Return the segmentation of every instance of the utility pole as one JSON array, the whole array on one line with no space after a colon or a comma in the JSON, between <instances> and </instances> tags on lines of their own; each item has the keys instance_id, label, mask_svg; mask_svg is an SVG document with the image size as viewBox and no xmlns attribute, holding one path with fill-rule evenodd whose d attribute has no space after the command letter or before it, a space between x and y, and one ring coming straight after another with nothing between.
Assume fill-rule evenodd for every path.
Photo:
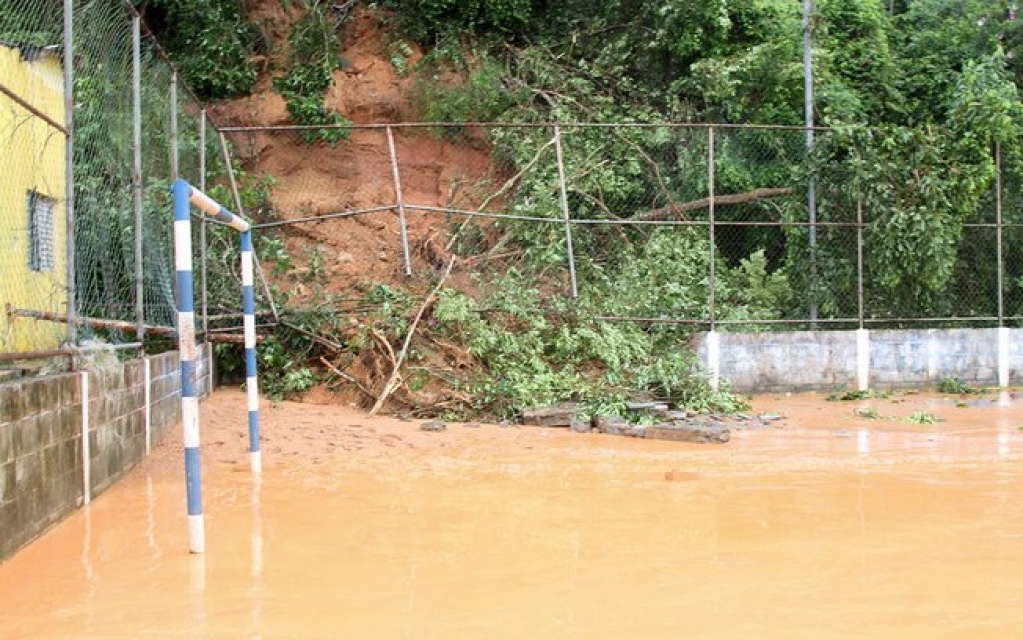
<instances>
[{"instance_id":1,"label":"utility pole","mask_svg":"<svg viewBox=\"0 0 1023 640\"><path fill-rule=\"evenodd\" d=\"M806 143L807 155L811 154L814 148L814 94L813 71L812 39L813 23L813 0L803 0L804 62L804 103L806 134ZM808 237L809 244L811 281L810 286L811 299L809 312L811 323L816 322L818 315L818 308L816 298L817 282L816 255L817 235L816 220L817 208L815 180L811 178L808 187L808 220L809 224Z\"/></svg>"}]
</instances>

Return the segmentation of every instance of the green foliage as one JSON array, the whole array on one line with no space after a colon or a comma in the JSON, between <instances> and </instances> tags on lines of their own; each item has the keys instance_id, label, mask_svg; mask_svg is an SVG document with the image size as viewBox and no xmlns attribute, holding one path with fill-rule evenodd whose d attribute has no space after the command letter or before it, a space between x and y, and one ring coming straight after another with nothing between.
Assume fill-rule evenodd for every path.
<instances>
[{"instance_id":1,"label":"green foliage","mask_svg":"<svg viewBox=\"0 0 1023 640\"><path fill-rule=\"evenodd\" d=\"M826 399L828 401L853 401L872 398L886 398L890 396L889 392L872 390L847 390L844 388L840 388L829 394Z\"/></svg>"},{"instance_id":2,"label":"green foliage","mask_svg":"<svg viewBox=\"0 0 1023 640\"><path fill-rule=\"evenodd\" d=\"M982 389L970 385L955 377L944 379L940 381L937 388L940 393L960 395L969 395L983 393Z\"/></svg>"},{"instance_id":3,"label":"green foliage","mask_svg":"<svg viewBox=\"0 0 1023 640\"><path fill-rule=\"evenodd\" d=\"M818 220L856 222L857 211L862 211L866 225L864 241L871 250L865 257L865 271L870 274L865 293L874 315L901 317L950 315L977 294L968 290L977 286L973 280L957 276L957 270L970 255L963 255L964 224L976 219L990 195L995 175L990 145L997 130L976 128L961 131L958 124L947 128L890 126L870 128L842 128L821 139L810 169L822 197L818 202ZM836 234L818 244L815 258L817 273L828 274L828 290L812 290L809 270L799 266L810 262L805 228L788 230L788 268L795 289L815 296L822 312L854 316L857 284L855 262L849 259L849 242ZM977 101L963 99L958 119L964 122L982 107ZM805 219L803 209L793 209L789 215L794 219ZM977 117L981 120L999 122L1001 117ZM990 306L979 315L994 315ZM971 94L965 82L962 93Z\"/></svg>"},{"instance_id":4,"label":"green foliage","mask_svg":"<svg viewBox=\"0 0 1023 640\"><path fill-rule=\"evenodd\" d=\"M62 43L62 22L52 17L62 15L62 0L6 0L0 7L0 40L6 44L42 47L56 45Z\"/></svg>"},{"instance_id":5,"label":"green foliage","mask_svg":"<svg viewBox=\"0 0 1023 640\"><path fill-rule=\"evenodd\" d=\"M334 71L342 66L340 30L343 22L331 13L330 4L325 0L304 0L305 15L296 23L289 37L291 66L287 74L274 80L274 88L285 99L288 111L295 123L326 128L303 131L302 136L309 144L318 140L334 145L350 137L349 121L339 114L327 108L324 102L325 94L332 84Z\"/></svg>"},{"instance_id":6,"label":"green foliage","mask_svg":"<svg viewBox=\"0 0 1023 640\"><path fill-rule=\"evenodd\" d=\"M202 97L213 99L226 98L249 92L257 81L257 70L253 60L256 50L264 46L260 32L254 25L246 21L238 0L143 0L139 7L147 21L155 31L191 87Z\"/></svg>"},{"instance_id":7,"label":"green foliage","mask_svg":"<svg viewBox=\"0 0 1023 640\"><path fill-rule=\"evenodd\" d=\"M407 76L410 70L408 60L413 56L413 51L407 42L399 38L393 38L388 41L387 49L388 47L389 60L393 68L402 76Z\"/></svg>"},{"instance_id":8,"label":"green foliage","mask_svg":"<svg viewBox=\"0 0 1023 640\"><path fill-rule=\"evenodd\" d=\"M539 291L527 285L520 274L512 273L499 280L485 300L478 302L452 290L443 290L433 316L449 339L462 342L481 365L479 374L468 387L475 397L475 409L507 417L523 408L575 398L587 403L593 412L620 411L629 396L644 392L698 411L736 411L746 407L745 402L726 391L713 391L697 369L695 360L677 332L652 332L639 325L599 321L583 301L579 306L563 303L541 306Z\"/></svg>"},{"instance_id":9,"label":"green foliage","mask_svg":"<svg viewBox=\"0 0 1023 640\"><path fill-rule=\"evenodd\" d=\"M464 83L448 87L441 83L438 74L420 75L413 91L412 102L422 114L423 121L438 122L496 121L501 120L506 111L521 100L522 96L504 86L504 68L495 60L484 58L477 63Z\"/></svg>"},{"instance_id":10,"label":"green foliage","mask_svg":"<svg viewBox=\"0 0 1023 640\"><path fill-rule=\"evenodd\" d=\"M929 412L923 411L917 411L904 419L904 421L915 424L924 425L935 424L941 420Z\"/></svg>"},{"instance_id":11,"label":"green foliage","mask_svg":"<svg viewBox=\"0 0 1023 640\"><path fill-rule=\"evenodd\" d=\"M1008 28L1014 33L1018 32L1018 25L1010 25L1003 3L993 3L986 0L926 0L911 3L908 10L896 18L890 35L901 71L896 82L905 101L901 109L908 124L915 124L944 121L962 66L972 60L982 59L995 51Z\"/></svg>"},{"instance_id":12,"label":"green foliage","mask_svg":"<svg viewBox=\"0 0 1023 640\"><path fill-rule=\"evenodd\" d=\"M477 32L494 32L505 36L520 34L529 23L533 12L533 0L401 0L390 0L379 4L397 11L401 26L411 37L421 42L433 42L447 35Z\"/></svg>"},{"instance_id":13,"label":"green foliage","mask_svg":"<svg viewBox=\"0 0 1023 640\"><path fill-rule=\"evenodd\" d=\"M854 414L858 417L870 420L879 420L883 418L876 409L872 407L862 407L864 408L859 408L854 411Z\"/></svg>"},{"instance_id":14,"label":"green foliage","mask_svg":"<svg viewBox=\"0 0 1023 640\"><path fill-rule=\"evenodd\" d=\"M898 72L897 61L889 43L890 25L887 8L875 0L818 0L815 4L815 80L823 123L830 126L881 121L887 115L901 108L902 97L896 84Z\"/></svg>"}]
</instances>

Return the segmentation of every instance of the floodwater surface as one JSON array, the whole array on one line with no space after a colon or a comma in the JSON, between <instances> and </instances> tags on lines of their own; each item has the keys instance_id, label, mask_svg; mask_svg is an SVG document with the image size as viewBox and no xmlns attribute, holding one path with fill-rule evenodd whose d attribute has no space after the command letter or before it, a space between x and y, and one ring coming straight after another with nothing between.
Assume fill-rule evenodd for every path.
<instances>
[{"instance_id":1,"label":"floodwater surface","mask_svg":"<svg viewBox=\"0 0 1023 640\"><path fill-rule=\"evenodd\" d=\"M0 638L901 638L1023 638L1023 413L1010 393L967 406L943 396L909 395L855 402L825 402L820 395L757 398L753 412L780 412L784 419L734 433L728 445L700 445L575 434L556 429L451 424L444 433L419 432L417 422L369 418L349 408L284 403L264 409L264 474L255 481L246 467L244 394L220 391L202 406L206 554L189 555L180 436L170 436L146 461L112 488L0 567ZM912 424L904 419L922 410L942 420L934 424Z\"/></svg>"}]
</instances>

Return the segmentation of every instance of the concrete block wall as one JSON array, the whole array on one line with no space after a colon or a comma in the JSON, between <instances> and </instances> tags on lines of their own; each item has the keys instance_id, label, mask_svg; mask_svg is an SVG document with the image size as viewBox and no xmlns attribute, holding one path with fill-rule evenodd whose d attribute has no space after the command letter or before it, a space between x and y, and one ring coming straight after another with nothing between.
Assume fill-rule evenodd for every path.
<instances>
[{"instance_id":1,"label":"concrete block wall","mask_svg":"<svg viewBox=\"0 0 1023 640\"><path fill-rule=\"evenodd\" d=\"M815 331L739 333L717 333L717 375L730 381L733 389L742 392L767 392L808 390L914 387L936 385L945 379L956 378L973 385L990 386L1023 382L1023 329L929 329L923 330ZM695 346L700 363L708 370L714 362L710 352L713 343L704 332L696 337Z\"/></svg>"},{"instance_id":2,"label":"concrete block wall","mask_svg":"<svg viewBox=\"0 0 1023 640\"><path fill-rule=\"evenodd\" d=\"M856 386L857 341L855 332L842 331L719 333L719 375L730 382L734 390L742 392L768 392L804 389L832 388L844 385ZM696 349L700 362L707 366L709 356L706 333L697 337Z\"/></svg>"},{"instance_id":3,"label":"concrete block wall","mask_svg":"<svg viewBox=\"0 0 1023 640\"><path fill-rule=\"evenodd\" d=\"M116 368L0 383L0 561L6 558L110 486L143 458L149 445L154 445L180 420L180 365L176 351L125 363ZM206 344L201 347L196 384L202 397L213 391L209 350ZM87 419L88 439L81 438Z\"/></svg>"},{"instance_id":4,"label":"concrete block wall","mask_svg":"<svg viewBox=\"0 0 1023 640\"><path fill-rule=\"evenodd\" d=\"M989 386L998 384L999 351L997 329L943 329L939 330L879 330L870 332L870 385L882 387L905 387L935 385L945 379L954 377L971 384Z\"/></svg>"},{"instance_id":5,"label":"concrete block wall","mask_svg":"<svg viewBox=\"0 0 1023 640\"><path fill-rule=\"evenodd\" d=\"M81 452L82 410L81 391L76 376L64 375L15 383L0 384L0 559L5 558L73 511L82 502L83 464Z\"/></svg>"}]
</instances>

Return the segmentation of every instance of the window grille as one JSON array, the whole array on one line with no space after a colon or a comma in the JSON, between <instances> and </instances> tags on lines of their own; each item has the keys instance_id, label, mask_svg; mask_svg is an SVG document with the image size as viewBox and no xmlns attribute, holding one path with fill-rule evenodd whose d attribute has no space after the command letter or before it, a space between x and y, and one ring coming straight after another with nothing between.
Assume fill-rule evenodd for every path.
<instances>
[{"instance_id":1,"label":"window grille","mask_svg":"<svg viewBox=\"0 0 1023 640\"><path fill-rule=\"evenodd\" d=\"M27 199L29 242L28 267L34 271L53 271L56 267L56 234L54 214L55 206L55 200L32 190L27 193Z\"/></svg>"}]
</instances>

